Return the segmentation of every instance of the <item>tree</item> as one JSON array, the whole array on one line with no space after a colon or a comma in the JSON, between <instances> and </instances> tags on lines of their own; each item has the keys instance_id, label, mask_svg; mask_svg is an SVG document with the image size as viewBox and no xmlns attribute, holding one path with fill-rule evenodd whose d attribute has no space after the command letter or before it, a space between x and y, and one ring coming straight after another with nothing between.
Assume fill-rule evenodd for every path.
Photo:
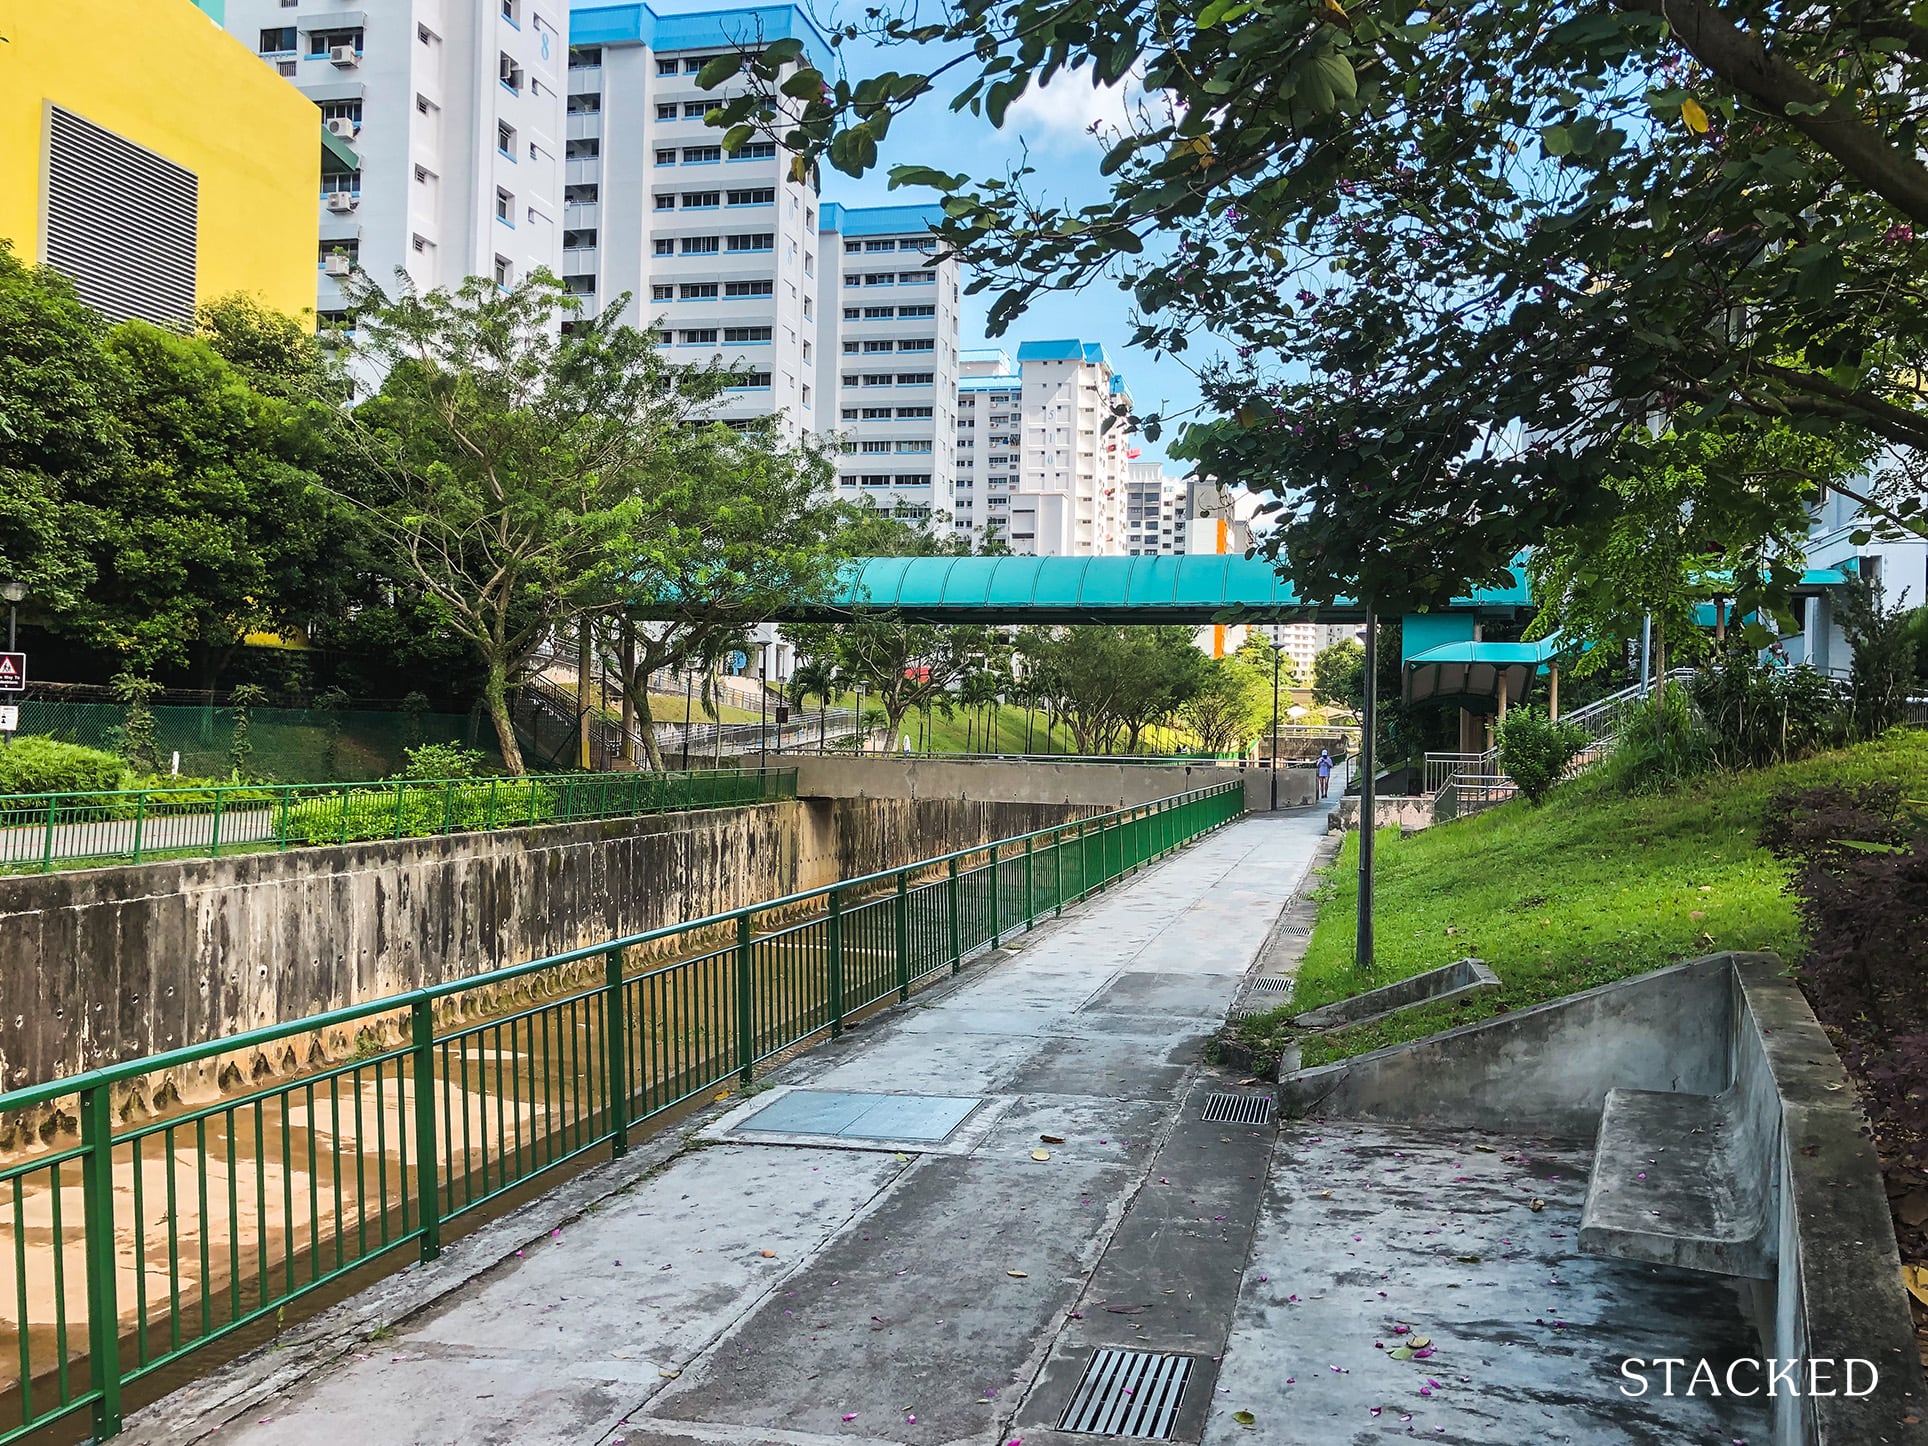
<instances>
[{"instance_id":1,"label":"tree","mask_svg":"<svg viewBox=\"0 0 1928 1446\"><path fill-rule=\"evenodd\" d=\"M1203 685L1205 659L1192 644L1191 630L1181 626L1093 627L1030 628L1019 634L1018 648L1026 660L1026 674L1042 689L1054 712L1070 726L1079 752L1091 754L1122 745L1134 753L1145 728L1170 716Z\"/></svg>"},{"instance_id":2,"label":"tree","mask_svg":"<svg viewBox=\"0 0 1928 1446\"><path fill-rule=\"evenodd\" d=\"M1574 644L1598 644L1580 653L1569 670L1576 678L1615 664L1650 621L1657 673L1665 674L1667 655L1689 662L1712 646L1694 617L1698 605L1713 601L1763 648L1772 638L1764 627L1744 621L1775 602L1798 579L1811 497L1866 465L1867 452L1777 424L1730 416L1652 438L1639 428L1630 451L1638 462L1604 483L1619 506L1581 523L1553 529L1534 550L1528 568L1538 609L1531 636L1563 630Z\"/></svg>"},{"instance_id":3,"label":"tree","mask_svg":"<svg viewBox=\"0 0 1928 1446\"><path fill-rule=\"evenodd\" d=\"M1312 687L1315 699L1323 705L1357 712L1363 708L1365 651L1361 642L1349 639L1325 647L1315 655Z\"/></svg>"},{"instance_id":4,"label":"tree","mask_svg":"<svg viewBox=\"0 0 1928 1446\"><path fill-rule=\"evenodd\" d=\"M786 446L772 417L739 432L720 424L667 434L650 466L638 516L629 533L631 551L618 569L626 599L648 600L672 615L640 626L629 622L619 597L603 622L603 640L634 716L649 768L662 769L647 679L657 670L689 668L700 658L747 646L748 629L781 603L807 600L824 592L833 577L836 512L830 504L835 465L815 440Z\"/></svg>"},{"instance_id":5,"label":"tree","mask_svg":"<svg viewBox=\"0 0 1928 1446\"><path fill-rule=\"evenodd\" d=\"M909 624L892 614L864 614L840 624L787 625L785 631L807 663L829 667L838 677L860 689L882 708L890 745L896 745L904 717L915 710L926 709L942 701L948 712L951 688L980 667L994 644L987 628Z\"/></svg>"},{"instance_id":6,"label":"tree","mask_svg":"<svg viewBox=\"0 0 1928 1446\"><path fill-rule=\"evenodd\" d=\"M1269 677L1262 688L1254 670L1237 659L1206 659L1198 690L1179 707L1176 718L1198 739L1201 752L1218 755L1240 752L1269 723L1271 695Z\"/></svg>"},{"instance_id":7,"label":"tree","mask_svg":"<svg viewBox=\"0 0 1928 1446\"><path fill-rule=\"evenodd\" d=\"M1511 778L1529 802L1537 805L1565 773L1570 764L1592 741L1584 727L1562 720L1552 722L1544 710L1527 706L1513 709L1498 726L1498 760L1501 771Z\"/></svg>"},{"instance_id":8,"label":"tree","mask_svg":"<svg viewBox=\"0 0 1928 1446\"><path fill-rule=\"evenodd\" d=\"M1875 737L1904 720L1915 671L1915 642L1903 594L1890 609L1880 582L1855 577L1835 597L1843 631L1851 647L1852 718L1855 730L1862 737Z\"/></svg>"},{"instance_id":9,"label":"tree","mask_svg":"<svg viewBox=\"0 0 1928 1446\"><path fill-rule=\"evenodd\" d=\"M483 698L509 772L524 771L507 701L537 647L563 624L587 612L605 612L622 593L621 568L636 557L650 472L667 438L719 393L729 373L676 367L663 359L653 334L622 325L626 297L589 318L556 278L539 271L507 291L486 278L471 278L453 291L407 292L392 302L366 282L355 288L358 356L386 374L380 391L355 409L346 430L374 474L354 498L394 550L400 566L445 610L449 627L473 648L483 670Z\"/></svg>"},{"instance_id":10,"label":"tree","mask_svg":"<svg viewBox=\"0 0 1928 1446\"><path fill-rule=\"evenodd\" d=\"M1446 9L1314 0L1250 7L1127 0L1070 10L1049 0L966 0L940 18L872 11L877 39L934 44L942 64L855 80L816 71L794 40L712 62L705 83L751 73L718 117L737 144L759 129L852 175L870 169L894 116L938 87L996 124L1032 85L1129 86L1125 123L1100 130L1109 193L1081 208L1038 195L1030 170L988 180L899 166L892 181L945 191L943 240L970 261L999 331L1035 296L1112 278L1135 297L1141 342L1178 352L1205 326L1233 342L1237 359L1205 370L1209 420L1190 427L1179 448L1208 477L1276 493L1283 523L1267 543L1307 599L1364 595L1387 613L1445 599L1470 581L1496 581L1546 528L1583 523L1615 506L1608 480L1626 474L1628 428L1655 417L1674 433L1734 413L1821 431L1863 429L1895 450L1893 475L1847 489L1902 525L1919 521L1927 435L1928 313L1916 291L1928 257L1928 170L1918 144L1928 83L1928 28L1899 4L1779 8L1704 0L1476 0Z\"/></svg>"}]
</instances>

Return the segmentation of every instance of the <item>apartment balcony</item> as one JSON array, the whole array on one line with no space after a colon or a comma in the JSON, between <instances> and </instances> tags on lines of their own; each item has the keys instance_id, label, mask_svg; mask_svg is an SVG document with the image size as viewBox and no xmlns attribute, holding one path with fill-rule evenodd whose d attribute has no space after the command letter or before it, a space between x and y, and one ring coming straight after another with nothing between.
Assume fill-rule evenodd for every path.
<instances>
[{"instance_id":1,"label":"apartment balcony","mask_svg":"<svg viewBox=\"0 0 1928 1446\"><path fill-rule=\"evenodd\" d=\"M572 66L567 70L568 93L573 94L600 92L603 87L603 68L599 66Z\"/></svg>"},{"instance_id":2,"label":"apartment balcony","mask_svg":"<svg viewBox=\"0 0 1928 1446\"><path fill-rule=\"evenodd\" d=\"M566 140L600 139L603 134L601 113L592 113L570 114L566 117Z\"/></svg>"},{"instance_id":3,"label":"apartment balcony","mask_svg":"<svg viewBox=\"0 0 1928 1446\"><path fill-rule=\"evenodd\" d=\"M564 203L564 226L568 229L595 229L599 227L600 204L596 202L585 203Z\"/></svg>"},{"instance_id":4,"label":"apartment balcony","mask_svg":"<svg viewBox=\"0 0 1928 1446\"><path fill-rule=\"evenodd\" d=\"M580 184L599 183L601 179L600 157L584 157L565 159L565 184Z\"/></svg>"},{"instance_id":5,"label":"apartment balcony","mask_svg":"<svg viewBox=\"0 0 1928 1446\"><path fill-rule=\"evenodd\" d=\"M595 275L598 271L598 247L581 247L579 248L565 248L562 253L562 273L565 277L573 275Z\"/></svg>"}]
</instances>

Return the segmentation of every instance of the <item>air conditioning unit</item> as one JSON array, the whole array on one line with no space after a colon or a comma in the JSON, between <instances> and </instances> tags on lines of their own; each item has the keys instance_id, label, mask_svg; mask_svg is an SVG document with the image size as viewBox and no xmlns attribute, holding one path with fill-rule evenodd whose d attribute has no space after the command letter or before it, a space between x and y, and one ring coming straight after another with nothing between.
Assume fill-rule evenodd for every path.
<instances>
[{"instance_id":1,"label":"air conditioning unit","mask_svg":"<svg viewBox=\"0 0 1928 1446\"><path fill-rule=\"evenodd\" d=\"M332 134L338 137L351 139L357 135L360 128L359 123L347 117L335 117L325 120L325 127Z\"/></svg>"},{"instance_id":2,"label":"air conditioning unit","mask_svg":"<svg viewBox=\"0 0 1928 1446\"><path fill-rule=\"evenodd\" d=\"M329 61L338 67L349 68L359 65L359 56L353 44L335 44L329 48Z\"/></svg>"},{"instance_id":3,"label":"air conditioning unit","mask_svg":"<svg viewBox=\"0 0 1928 1446\"><path fill-rule=\"evenodd\" d=\"M354 267L351 260L346 254L334 253L325 257L323 261L323 271L330 276L341 277L349 275Z\"/></svg>"},{"instance_id":4,"label":"air conditioning unit","mask_svg":"<svg viewBox=\"0 0 1928 1446\"><path fill-rule=\"evenodd\" d=\"M508 57L503 55L500 72L500 78L503 84L517 90L522 88L524 75L521 67Z\"/></svg>"},{"instance_id":5,"label":"air conditioning unit","mask_svg":"<svg viewBox=\"0 0 1928 1446\"><path fill-rule=\"evenodd\" d=\"M354 211L358 203L358 199L353 193L340 191L328 193L326 204L330 212L345 213Z\"/></svg>"}]
</instances>

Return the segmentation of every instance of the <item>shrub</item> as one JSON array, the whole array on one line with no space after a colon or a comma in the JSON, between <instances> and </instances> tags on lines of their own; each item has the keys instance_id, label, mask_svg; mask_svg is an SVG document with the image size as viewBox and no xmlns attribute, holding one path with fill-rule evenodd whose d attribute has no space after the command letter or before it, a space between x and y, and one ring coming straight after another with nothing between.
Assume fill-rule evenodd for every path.
<instances>
[{"instance_id":1,"label":"shrub","mask_svg":"<svg viewBox=\"0 0 1928 1446\"><path fill-rule=\"evenodd\" d=\"M1905 608L1905 590L1894 609L1887 608L1882 583L1856 578L1837 593L1836 608L1843 632L1852 649L1852 718L1857 736L1870 739L1901 722L1906 716L1908 695L1915 681L1918 637Z\"/></svg>"},{"instance_id":2,"label":"shrub","mask_svg":"<svg viewBox=\"0 0 1928 1446\"><path fill-rule=\"evenodd\" d=\"M1705 727L1716 764L1729 769L1758 768L1793 761L1841 740L1844 729L1840 703L1828 681L1807 664L1788 669L1761 662L1750 653L1729 651L1695 676L1688 689Z\"/></svg>"},{"instance_id":3,"label":"shrub","mask_svg":"<svg viewBox=\"0 0 1928 1446\"><path fill-rule=\"evenodd\" d=\"M123 787L128 764L116 754L42 736L23 736L0 748L0 794L59 793L114 791Z\"/></svg>"},{"instance_id":4,"label":"shrub","mask_svg":"<svg viewBox=\"0 0 1928 1446\"><path fill-rule=\"evenodd\" d=\"M1585 729L1571 722L1550 720L1545 711L1534 707L1518 707L1509 712L1498 728L1499 765L1531 803L1538 804L1565 773L1572 761L1590 745L1591 738Z\"/></svg>"},{"instance_id":5,"label":"shrub","mask_svg":"<svg viewBox=\"0 0 1928 1446\"><path fill-rule=\"evenodd\" d=\"M1716 759L1712 739L1684 689L1674 685L1652 694L1647 699L1625 705L1617 715L1618 734L1613 751L1600 769L1607 785L1629 794L1666 792L1715 767Z\"/></svg>"},{"instance_id":6,"label":"shrub","mask_svg":"<svg viewBox=\"0 0 1928 1446\"><path fill-rule=\"evenodd\" d=\"M452 741L447 743L428 743L404 749L405 767L394 777L417 781L437 781L479 777L484 755L480 750L469 749Z\"/></svg>"}]
</instances>

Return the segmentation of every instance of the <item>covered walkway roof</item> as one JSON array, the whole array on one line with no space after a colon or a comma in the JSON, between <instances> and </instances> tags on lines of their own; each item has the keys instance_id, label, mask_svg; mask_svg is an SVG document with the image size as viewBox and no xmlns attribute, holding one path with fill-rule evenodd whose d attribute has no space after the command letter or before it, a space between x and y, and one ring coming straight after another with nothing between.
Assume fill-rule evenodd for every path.
<instances>
[{"instance_id":1,"label":"covered walkway roof","mask_svg":"<svg viewBox=\"0 0 1928 1446\"><path fill-rule=\"evenodd\" d=\"M1214 555L1139 557L896 557L855 559L843 566L828 598L798 602L774 613L771 622L824 622L844 620L858 613L891 610L915 622L974 624L1128 624L1297 621L1314 617L1331 623L1364 619L1364 609L1350 599L1315 605L1302 602L1289 581L1264 559ZM1454 610L1499 614L1531 605L1523 579L1511 588L1482 590L1453 604ZM671 614L671 607L642 602L632 610L639 619Z\"/></svg>"}]
</instances>

